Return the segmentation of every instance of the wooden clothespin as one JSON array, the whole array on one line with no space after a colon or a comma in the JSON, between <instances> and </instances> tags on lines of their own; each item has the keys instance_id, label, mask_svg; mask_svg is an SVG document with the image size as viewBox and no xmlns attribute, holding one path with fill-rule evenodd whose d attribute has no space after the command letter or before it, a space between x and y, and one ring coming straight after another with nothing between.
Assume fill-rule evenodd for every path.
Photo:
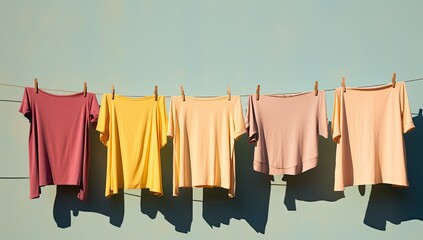
<instances>
[{"instance_id":1,"label":"wooden clothespin","mask_svg":"<svg viewBox=\"0 0 423 240\"><path fill-rule=\"evenodd\" d=\"M394 71L392 78L392 83L394 89L396 85L396 74Z\"/></svg>"},{"instance_id":2,"label":"wooden clothespin","mask_svg":"<svg viewBox=\"0 0 423 240\"><path fill-rule=\"evenodd\" d=\"M157 101L158 97L158 88L156 84L154 90L155 101Z\"/></svg>"},{"instance_id":3,"label":"wooden clothespin","mask_svg":"<svg viewBox=\"0 0 423 240\"><path fill-rule=\"evenodd\" d=\"M185 95L184 90L182 85L180 86L181 94L183 101L185 101Z\"/></svg>"},{"instance_id":4,"label":"wooden clothespin","mask_svg":"<svg viewBox=\"0 0 423 240\"><path fill-rule=\"evenodd\" d=\"M85 98L87 95L87 84L88 83L84 82L84 85L83 92Z\"/></svg>"},{"instance_id":5,"label":"wooden clothespin","mask_svg":"<svg viewBox=\"0 0 423 240\"><path fill-rule=\"evenodd\" d=\"M34 80L34 83L35 93L38 93L38 81L36 77Z\"/></svg>"},{"instance_id":6,"label":"wooden clothespin","mask_svg":"<svg viewBox=\"0 0 423 240\"><path fill-rule=\"evenodd\" d=\"M112 100L114 100L115 94L115 88L113 84L112 86Z\"/></svg>"},{"instance_id":7,"label":"wooden clothespin","mask_svg":"<svg viewBox=\"0 0 423 240\"><path fill-rule=\"evenodd\" d=\"M231 93L230 86L228 86L227 95L228 93L228 101L232 100L231 99Z\"/></svg>"},{"instance_id":8,"label":"wooden clothespin","mask_svg":"<svg viewBox=\"0 0 423 240\"><path fill-rule=\"evenodd\" d=\"M342 77L342 88L343 92L346 92L345 78L346 77Z\"/></svg>"},{"instance_id":9,"label":"wooden clothespin","mask_svg":"<svg viewBox=\"0 0 423 240\"><path fill-rule=\"evenodd\" d=\"M256 100L259 100L260 96L260 85L257 85L256 94Z\"/></svg>"},{"instance_id":10,"label":"wooden clothespin","mask_svg":"<svg viewBox=\"0 0 423 240\"><path fill-rule=\"evenodd\" d=\"M314 89L315 95L316 96L318 96L318 81L315 81Z\"/></svg>"}]
</instances>

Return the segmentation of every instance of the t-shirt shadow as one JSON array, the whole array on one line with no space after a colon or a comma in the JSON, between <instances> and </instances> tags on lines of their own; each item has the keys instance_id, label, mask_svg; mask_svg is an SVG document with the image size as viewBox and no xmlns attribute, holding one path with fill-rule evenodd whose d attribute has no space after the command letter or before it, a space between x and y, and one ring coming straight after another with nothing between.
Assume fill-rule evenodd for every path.
<instances>
[{"instance_id":1,"label":"t-shirt shadow","mask_svg":"<svg viewBox=\"0 0 423 240\"><path fill-rule=\"evenodd\" d=\"M161 212L166 220L171 224L175 226L175 230L182 233L187 233L190 231L193 218L193 190L190 188L180 188L179 196L173 196L173 146L172 139L168 138L166 146L161 149L162 173L163 195L160 197L152 195L148 189L143 189L141 193L141 199L140 204L141 211L152 219L156 218L158 212Z\"/></svg>"},{"instance_id":2,"label":"t-shirt shadow","mask_svg":"<svg viewBox=\"0 0 423 240\"><path fill-rule=\"evenodd\" d=\"M271 176L253 171L253 163L254 149L253 145L249 144L247 136L243 135L235 144L236 164L236 186L234 198L228 198L228 189L216 188L209 188L203 189L203 217L210 227L220 227L221 224L229 225L231 218L243 219L256 231L264 234L267 222L270 196L270 186Z\"/></svg>"},{"instance_id":3,"label":"t-shirt shadow","mask_svg":"<svg viewBox=\"0 0 423 240\"><path fill-rule=\"evenodd\" d=\"M413 220L423 220L423 210L422 206L423 200L423 186L422 182L423 164L422 158L423 158L422 146L423 138L423 120L422 111L420 108L419 115L413 118L415 129L404 135L407 161L407 172L409 183L409 188L404 188L394 187L390 185L373 185L364 219L364 223L370 227L380 230L386 230L386 222L388 221L394 224L399 224L404 221Z\"/></svg>"},{"instance_id":4,"label":"t-shirt shadow","mask_svg":"<svg viewBox=\"0 0 423 240\"><path fill-rule=\"evenodd\" d=\"M117 194L110 198L105 198L105 184L106 174L107 150L98 138L98 132L94 129L90 127L90 153L88 193L88 197L86 201L82 201L76 198L78 188L74 186L57 186L57 191L54 203L53 212L53 216L58 227L63 228L71 227L71 211L75 217L79 214L79 211L99 213L109 217L109 223L120 228L123 221L124 215L124 199L122 193Z\"/></svg>"},{"instance_id":5,"label":"t-shirt shadow","mask_svg":"<svg viewBox=\"0 0 423 240\"><path fill-rule=\"evenodd\" d=\"M327 139L319 136L318 143L319 159L316 167L298 175L284 175L283 180L286 181L286 187L284 203L288 211L292 211L296 210L296 200L311 202L318 201L328 201L333 202L345 197L344 196L344 192L338 191L334 191L334 178L335 170L336 148L336 144L332 139L331 132ZM329 123L329 129L331 129L331 123Z\"/></svg>"}]
</instances>

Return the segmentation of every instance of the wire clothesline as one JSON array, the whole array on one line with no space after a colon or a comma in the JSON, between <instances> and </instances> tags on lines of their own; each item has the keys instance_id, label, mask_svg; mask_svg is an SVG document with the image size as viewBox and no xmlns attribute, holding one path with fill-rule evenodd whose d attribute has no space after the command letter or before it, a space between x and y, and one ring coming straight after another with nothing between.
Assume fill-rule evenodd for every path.
<instances>
[{"instance_id":1,"label":"wire clothesline","mask_svg":"<svg viewBox=\"0 0 423 240\"><path fill-rule=\"evenodd\" d=\"M43 88L40 89L51 91L59 92L74 93L78 93L82 91L75 91L59 89ZM21 88L25 88L25 86L12 84L0 83L0 86L9 87ZM423 77L419 78L407 80L402 81L407 83L412 82L423 81ZM0 102L8 102L19 103L22 101L18 100L4 99L0 99ZM358 88L362 88L380 86L385 84L387 83L383 83L381 84L369 85L365 86L361 86ZM335 88L332 88L328 89L322 89L326 92L334 91L337 89ZM251 95L252 94L239 94L240 97L247 97ZM299 92L294 92L292 93L272 93L276 95L279 94L295 94ZM103 95L103 93L94 93L94 94L99 96ZM145 97L143 96L127 96L130 97ZM200 96L203 97L218 97L216 96ZM165 98L170 98L171 96L166 95Z\"/></svg>"}]
</instances>

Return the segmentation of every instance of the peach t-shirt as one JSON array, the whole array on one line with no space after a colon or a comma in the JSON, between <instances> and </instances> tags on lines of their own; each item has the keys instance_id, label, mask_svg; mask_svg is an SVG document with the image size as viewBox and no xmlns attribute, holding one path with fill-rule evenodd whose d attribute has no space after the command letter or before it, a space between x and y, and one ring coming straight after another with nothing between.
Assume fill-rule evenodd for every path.
<instances>
[{"instance_id":1,"label":"peach t-shirt","mask_svg":"<svg viewBox=\"0 0 423 240\"><path fill-rule=\"evenodd\" d=\"M179 195L179 187L221 187L227 189L229 197L235 197L235 153L234 148L235 140L239 138L245 131L241 102L239 96L232 96L230 101L227 96L210 98L199 98L186 96L184 102L180 96L176 96L171 98L169 113L168 136L173 137L173 196Z\"/></svg>"},{"instance_id":2,"label":"peach t-shirt","mask_svg":"<svg viewBox=\"0 0 423 240\"><path fill-rule=\"evenodd\" d=\"M249 95L248 107L246 117L246 125L250 142L255 142L254 159L254 170L260 172L272 175L281 174L286 174L295 175L316 167L318 159L318 135L328 138L328 129L325 98L325 91L319 91L317 97L313 91L299 94L283 95L261 95L258 101L255 95Z\"/></svg>"},{"instance_id":3,"label":"peach t-shirt","mask_svg":"<svg viewBox=\"0 0 423 240\"><path fill-rule=\"evenodd\" d=\"M337 144L334 191L343 191L346 186L384 183L402 186L408 186L406 167L406 161L403 134L413 129L414 125L411 116L405 82L397 82L394 89L391 84L379 87L365 88L347 88L345 93L338 87L335 92L332 131L334 140Z\"/></svg>"}]
</instances>

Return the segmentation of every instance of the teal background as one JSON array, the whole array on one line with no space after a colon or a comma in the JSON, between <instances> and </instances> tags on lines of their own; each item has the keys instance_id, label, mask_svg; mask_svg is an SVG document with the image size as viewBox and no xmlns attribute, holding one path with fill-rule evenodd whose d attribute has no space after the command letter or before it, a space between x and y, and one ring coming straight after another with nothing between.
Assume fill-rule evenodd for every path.
<instances>
[{"instance_id":1,"label":"teal background","mask_svg":"<svg viewBox=\"0 0 423 240\"><path fill-rule=\"evenodd\" d=\"M393 72L397 72L398 80L409 80L423 77L423 24L423 1L365 0L351 1L320 0L300 1L51 1L0 0L0 83L33 87L33 79L37 76L41 88L81 91L84 82L88 82L88 90L99 94L110 92L111 84L115 85L117 94L135 96L152 94L154 85L158 85L160 95L180 95L179 86L183 85L187 95L203 96L225 95L229 85L233 95L255 94L256 85L260 83L262 94L310 91L317 79L321 90L339 87L341 76L346 76L347 86L363 86L389 83ZM423 81L406 83L416 131L405 134L410 182L410 189L397 189L386 186L349 187L343 194L332 192L335 151L335 143L320 137L320 162L317 168L299 176L272 178L252 171L252 148L245 136L237 142L237 198L227 199L225 192L219 189L186 189L176 198L171 196L172 144L168 144L162 151L163 180L165 195L160 199L140 190L127 190L110 199L104 198L106 150L98 140L98 134L92 129L89 202L80 202L74 196L71 189L53 186L43 187L40 199L29 200L28 161L27 146L29 123L18 111L19 103L0 101L0 149L1 233L3 239L137 239L340 239L420 239L423 233L423 180L421 176L423 171L421 145L423 141L422 117L416 115L422 107ZM23 88L0 85L0 99L22 100ZM332 114L333 91L327 91L326 96L329 120ZM244 109L247 98L242 97Z\"/></svg>"}]
</instances>

